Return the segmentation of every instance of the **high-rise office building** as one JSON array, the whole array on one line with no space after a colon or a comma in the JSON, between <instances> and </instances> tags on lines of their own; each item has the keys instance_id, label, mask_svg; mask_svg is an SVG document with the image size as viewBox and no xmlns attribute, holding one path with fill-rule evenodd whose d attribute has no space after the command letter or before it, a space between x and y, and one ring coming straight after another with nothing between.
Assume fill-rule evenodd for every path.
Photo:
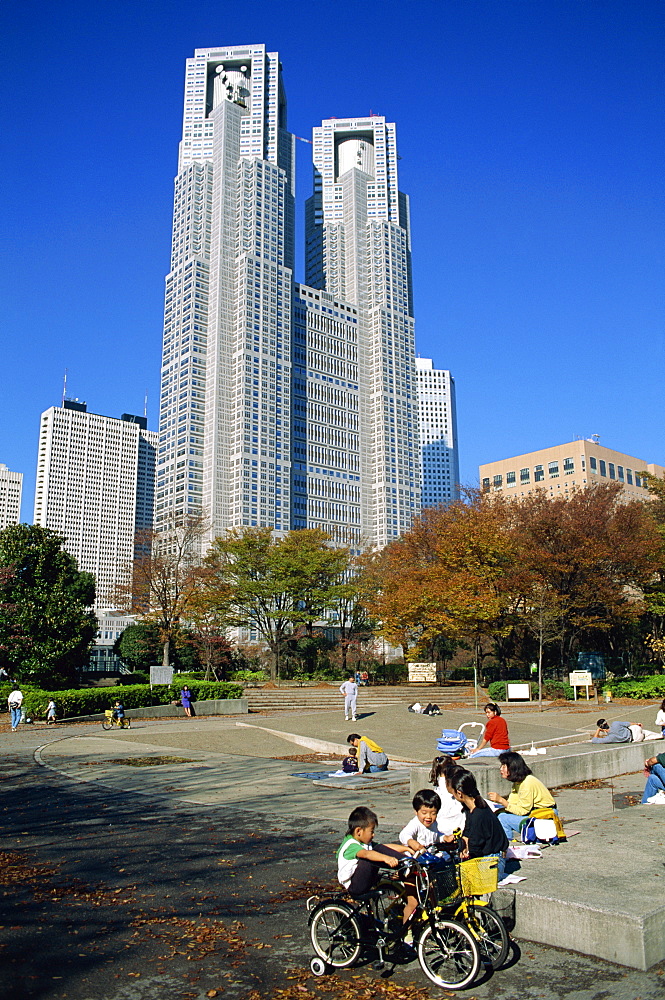
<instances>
[{"instance_id":1,"label":"high-rise office building","mask_svg":"<svg viewBox=\"0 0 665 1000\"><path fill-rule=\"evenodd\" d=\"M201 511L210 520L212 536L232 526L267 525L282 533L295 527L323 527L339 542L381 545L407 528L420 502L408 201L398 190L395 128L381 117L327 122L314 131L315 190L307 206L307 285L294 283L294 138L286 128L286 103L278 55L259 45L199 50L187 61L183 129L175 191L171 268L166 286L155 526L165 530L174 519Z\"/></svg>"},{"instance_id":2,"label":"high-rise office building","mask_svg":"<svg viewBox=\"0 0 665 1000\"><path fill-rule=\"evenodd\" d=\"M20 522L20 514L23 474L10 471L6 465L0 463L0 530Z\"/></svg>"},{"instance_id":3,"label":"high-rise office building","mask_svg":"<svg viewBox=\"0 0 665 1000\"><path fill-rule=\"evenodd\" d=\"M422 507L427 508L449 503L459 499L459 466L455 388L455 382L449 371L433 369L432 359L416 358L418 389L421 464L422 468Z\"/></svg>"},{"instance_id":4,"label":"high-rise office building","mask_svg":"<svg viewBox=\"0 0 665 1000\"><path fill-rule=\"evenodd\" d=\"M137 531L152 528L157 433L147 430L146 418L125 414L119 419L88 413L86 403L65 399L61 407L50 407L41 417L34 514L34 523L53 530L63 536L65 548L76 559L80 570L91 572L96 580L96 609L117 608L119 588L129 584Z\"/></svg>"}]
</instances>

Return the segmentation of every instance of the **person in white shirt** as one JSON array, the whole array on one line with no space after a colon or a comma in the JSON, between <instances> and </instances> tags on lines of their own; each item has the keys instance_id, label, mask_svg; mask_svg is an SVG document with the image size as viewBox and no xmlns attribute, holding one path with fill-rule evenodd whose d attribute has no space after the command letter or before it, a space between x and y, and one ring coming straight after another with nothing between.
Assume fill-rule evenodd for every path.
<instances>
[{"instance_id":1,"label":"person in white shirt","mask_svg":"<svg viewBox=\"0 0 665 1000\"><path fill-rule=\"evenodd\" d=\"M414 851L425 849L442 840L442 835L437 824L437 818L441 804L441 800L438 794L430 789L422 789L414 795L412 802L415 815L399 834L399 842Z\"/></svg>"},{"instance_id":2,"label":"person in white shirt","mask_svg":"<svg viewBox=\"0 0 665 1000\"><path fill-rule=\"evenodd\" d=\"M441 804L437 819L437 824L442 836L451 836L456 830L463 831L467 819L462 805L450 792L447 787L446 778L449 770L459 766L451 756L444 755L434 758L431 769L429 779L440 799Z\"/></svg>"},{"instance_id":3,"label":"person in white shirt","mask_svg":"<svg viewBox=\"0 0 665 1000\"><path fill-rule=\"evenodd\" d=\"M23 695L18 686L9 694L7 701L11 717L11 722L12 732L16 731L21 719L21 708L23 700Z\"/></svg>"},{"instance_id":4,"label":"person in white shirt","mask_svg":"<svg viewBox=\"0 0 665 1000\"><path fill-rule=\"evenodd\" d=\"M660 726L662 734L665 738L665 698L661 703L660 708L658 711L655 721L657 726Z\"/></svg>"},{"instance_id":5,"label":"person in white shirt","mask_svg":"<svg viewBox=\"0 0 665 1000\"><path fill-rule=\"evenodd\" d=\"M351 713L351 719L355 722L357 718L356 714L358 687L352 674L340 687L340 692L345 696L345 720L349 721Z\"/></svg>"}]
</instances>

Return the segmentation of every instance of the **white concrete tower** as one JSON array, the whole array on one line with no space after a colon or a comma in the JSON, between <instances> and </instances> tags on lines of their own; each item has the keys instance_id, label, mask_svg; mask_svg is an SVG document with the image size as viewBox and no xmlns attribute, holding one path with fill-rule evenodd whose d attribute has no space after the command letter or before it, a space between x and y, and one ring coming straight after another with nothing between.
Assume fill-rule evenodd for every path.
<instances>
[{"instance_id":1,"label":"white concrete tower","mask_svg":"<svg viewBox=\"0 0 665 1000\"><path fill-rule=\"evenodd\" d=\"M117 588L130 582L137 529L152 528L152 489L154 478L157 433L147 431L145 418L126 414L120 419L89 413L85 403L65 399L63 407L50 407L41 417L34 513L34 523L62 534L66 551L76 559L80 570L93 573L96 581L96 609L116 608L118 600Z\"/></svg>"},{"instance_id":2,"label":"white concrete tower","mask_svg":"<svg viewBox=\"0 0 665 1000\"><path fill-rule=\"evenodd\" d=\"M313 130L314 193L306 205L306 283L358 307L357 343L361 485L362 533L365 543L380 547L407 530L420 505L420 470L411 275L411 255L408 198L398 188L395 125L378 116L328 120Z\"/></svg>"},{"instance_id":3,"label":"white concrete tower","mask_svg":"<svg viewBox=\"0 0 665 1000\"><path fill-rule=\"evenodd\" d=\"M427 508L449 503L459 499L459 464L456 409L455 382L448 370L435 370L431 359L416 358L420 425L420 443L422 467L422 507Z\"/></svg>"},{"instance_id":4,"label":"white concrete tower","mask_svg":"<svg viewBox=\"0 0 665 1000\"><path fill-rule=\"evenodd\" d=\"M20 522L20 515L23 473L11 472L6 465L0 463L0 531L6 527Z\"/></svg>"},{"instance_id":5,"label":"white concrete tower","mask_svg":"<svg viewBox=\"0 0 665 1000\"><path fill-rule=\"evenodd\" d=\"M290 528L289 478L290 463L291 304L294 250L294 139L286 130L286 104L278 56L259 45L196 50L194 58L187 60L183 129L175 191L171 269L166 284L156 508L156 526L166 528L173 518L202 511L210 520L212 537L232 525L272 524L279 532Z\"/></svg>"}]
</instances>

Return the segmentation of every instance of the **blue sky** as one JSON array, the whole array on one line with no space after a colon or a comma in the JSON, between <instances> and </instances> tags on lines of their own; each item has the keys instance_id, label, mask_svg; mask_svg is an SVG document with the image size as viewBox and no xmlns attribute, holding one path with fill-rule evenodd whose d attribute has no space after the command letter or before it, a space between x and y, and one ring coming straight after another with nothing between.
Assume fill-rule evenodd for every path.
<instances>
[{"instance_id":1,"label":"blue sky","mask_svg":"<svg viewBox=\"0 0 665 1000\"><path fill-rule=\"evenodd\" d=\"M31 522L39 415L61 399L63 375L68 368L68 393L86 401L91 411L112 415L142 411L147 391L149 427L157 429L163 284L169 261L172 191L180 130L185 59L198 47L263 42L282 56L291 130L305 138L322 118L380 113L397 123L401 187L411 198L417 351L456 376L462 481L475 483L478 463L598 433L602 444L665 465L663 433L665 222L665 4L657 0L426 0L228 4L62 0L57 4L24 0L0 8L0 188L3 193L0 221L0 461L25 474L23 519ZM298 196L301 203L311 190L309 146L298 143Z\"/></svg>"}]
</instances>

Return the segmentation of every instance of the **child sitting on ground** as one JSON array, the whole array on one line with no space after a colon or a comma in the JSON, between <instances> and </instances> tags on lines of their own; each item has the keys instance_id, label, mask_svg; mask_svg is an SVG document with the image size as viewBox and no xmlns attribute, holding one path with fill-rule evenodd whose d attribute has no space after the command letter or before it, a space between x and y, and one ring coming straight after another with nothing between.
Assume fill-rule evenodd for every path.
<instances>
[{"instance_id":1,"label":"child sitting on ground","mask_svg":"<svg viewBox=\"0 0 665 1000\"><path fill-rule=\"evenodd\" d=\"M437 818L441 805L441 799L435 791L430 789L422 789L414 795L412 802L415 815L402 830L399 835L400 842L414 852L421 851L442 840L442 834L437 825Z\"/></svg>"},{"instance_id":2,"label":"child sitting on ground","mask_svg":"<svg viewBox=\"0 0 665 1000\"><path fill-rule=\"evenodd\" d=\"M367 807L359 806L354 809L349 816L347 833L337 852L338 870L338 880L352 895L356 896L370 891L380 879L382 867L396 868L401 855L412 855L410 849L402 844L373 845L373 837L378 821L376 814ZM417 907L416 896L409 893L403 917L405 923Z\"/></svg>"},{"instance_id":3,"label":"child sitting on ground","mask_svg":"<svg viewBox=\"0 0 665 1000\"><path fill-rule=\"evenodd\" d=\"M349 748L348 754L341 762L341 770L346 773L358 773L359 770L357 758L357 749L355 746Z\"/></svg>"}]
</instances>

